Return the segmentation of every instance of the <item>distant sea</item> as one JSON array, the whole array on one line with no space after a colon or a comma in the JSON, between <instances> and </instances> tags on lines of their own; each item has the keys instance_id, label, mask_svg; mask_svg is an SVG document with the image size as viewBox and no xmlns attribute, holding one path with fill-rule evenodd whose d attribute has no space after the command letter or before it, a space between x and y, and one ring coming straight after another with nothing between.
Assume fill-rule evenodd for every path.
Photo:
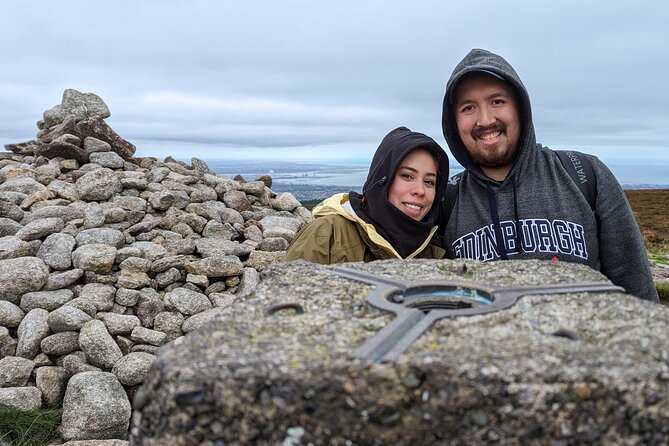
<instances>
[{"instance_id":1,"label":"distant sea","mask_svg":"<svg viewBox=\"0 0 669 446\"><path fill-rule=\"evenodd\" d=\"M299 201L322 199L339 192L360 191L368 173L368 165L361 162L314 162L306 163L279 161L206 159L207 165L218 174L230 177L240 175L248 181L254 180L261 175L270 175L273 181L272 190L278 193L291 192ZM624 189L669 189L669 163L665 165L608 165ZM457 173L463 169L459 167L450 170L449 176Z\"/></svg>"}]
</instances>

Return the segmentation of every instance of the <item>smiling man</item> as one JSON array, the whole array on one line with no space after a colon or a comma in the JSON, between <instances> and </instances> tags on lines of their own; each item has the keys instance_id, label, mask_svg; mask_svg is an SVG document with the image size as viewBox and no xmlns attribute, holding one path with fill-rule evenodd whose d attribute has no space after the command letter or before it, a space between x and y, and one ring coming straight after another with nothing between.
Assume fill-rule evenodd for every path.
<instances>
[{"instance_id":1,"label":"smiling man","mask_svg":"<svg viewBox=\"0 0 669 446\"><path fill-rule=\"evenodd\" d=\"M583 263L604 273L612 282L625 288L627 292L647 300L658 301L639 228L621 187L607 167L595 156L578 154L572 163L586 163L592 167L592 176L581 178L596 183L596 196L592 205L581 190L555 152L536 143L529 96L518 75L505 59L486 50L474 49L456 67L447 84L443 106L442 127L451 152L466 171L458 178L453 178L449 185L456 193L453 206L444 200L439 222L444 247L452 257L483 260L538 259Z\"/></svg>"},{"instance_id":2,"label":"smiling man","mask_svg":"<svg viewBox=\"0 0 669 446\"><path fill-rule=\"evenodd\" d=\"M515 159L520 139L520 118L514 91L508 83L502 81L491 75L483 73L473 73L464 79L457 88L455 95L456 101L453 105L459 137L468 150L472 161L477 164L488 177L501 181L505 178Z\"/></svg>"}]
</instances>

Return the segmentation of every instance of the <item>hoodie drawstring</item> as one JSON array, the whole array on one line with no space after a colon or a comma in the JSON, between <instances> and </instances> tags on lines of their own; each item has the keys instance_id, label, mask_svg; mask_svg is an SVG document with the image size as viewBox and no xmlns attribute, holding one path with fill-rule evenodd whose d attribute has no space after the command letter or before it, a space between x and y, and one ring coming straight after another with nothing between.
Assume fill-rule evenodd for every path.
<instances>
[{"instance_id":1,"label":"hoodie drawstring","mask_svg":"<svg viewBox=\"0 0 669 446\"><path fill-rule=\"evenodd\" d=\"M497 204L491 185L488 183L486 183L486 188L491 216L493 220L493 228L495 235L497 250L500 255L502 260L508 260L508 256L505 247L498 213Z\"/></svg>"},{"instance_id":2,"label":"hoodie drawstring","mask_svg":"<svg viewBox=\"0 0 669 446\"><path fill-rule=\"evenodd\" d=\"M514 215L515 229L516 227L515 234L515 252L518 253L522 252L522 239L521 232L522 230L519 218L516 188L515 183L513 177L511 179L511 183L513 191L514 205Z\"/></svg>"},{"instance_id":3,"label":"hoodie drawstring","mask_svg":"<svg viewBox=\"0 0 669 446\"><path fill-rule=\"evenodd\" d=\"M486 183L486 189L490 211L493 222L493 228L495 235L497 250L502 260L508 260L508 255L505 244L499 217L497 202L492 186L488 183ZM513 192L514 206L514 221L516 229L515 232L515 253L520 253L522 248L521 241L521 227L518 215L517 194L515 184L512 177L511 182Z\"/></svg>"}]
</instances>

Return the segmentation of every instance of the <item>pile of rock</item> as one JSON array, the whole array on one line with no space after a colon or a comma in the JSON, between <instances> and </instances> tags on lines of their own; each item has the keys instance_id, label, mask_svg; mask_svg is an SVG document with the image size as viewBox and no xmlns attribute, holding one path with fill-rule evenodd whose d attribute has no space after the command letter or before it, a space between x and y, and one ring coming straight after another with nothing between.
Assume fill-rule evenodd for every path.
<instances>
[{"instance_id":1,"label":"pile of rock","mask_svg":"<svg viewBox=\"0 0 669 446\"><path fill-rule=\"evenodd\" d=\"M288 242L312 216L289 192L277 196L271 189L271 178L265 176L254 181L217 176L203 161L193 158L190 165L173 159L133 158L135 147L120 137L104 121L110 111L98 96L66 89L61 104L44 113L36 140L4 147L13 153L0 153L0 403L26 410L63 404L61 434L65 440L125 438L131 413L129 400L153 363L157 348L199 327L256 285L260 270L284 257Z\"/></svg>"}]
</instances>

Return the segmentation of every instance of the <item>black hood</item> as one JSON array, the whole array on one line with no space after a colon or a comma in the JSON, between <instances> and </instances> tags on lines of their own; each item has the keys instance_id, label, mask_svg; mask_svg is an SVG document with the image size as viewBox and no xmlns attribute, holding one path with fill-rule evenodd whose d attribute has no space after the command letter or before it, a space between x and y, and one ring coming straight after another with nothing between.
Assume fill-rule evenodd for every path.
<instances>
[{"instance_id":1,"label":"black hood","mask_svg":"<svg viewBox=\"0 0 669 446\"><path fill-rule=\"evenodd\" d=\"M509 83L515 91L520 108L520 115L523 122L522 127L522 133L516 159L510 177L526 157L528 151L533 150L536 145L536 139L532 119L531 107L528 94L518 75L508 62L500 56L482 49L472 49L455 68L447 84L443 104L442 125L444 136L453 155L464 168L481 178L486 178L479 167L472 162L469 155L458 134L452 102L452 97L459 82L470 73L479 72L488 73Z\"/></svg>"},{"instance_id":2,"label":"black hood","mask_svg":"<svg viewBox=\"0 0 669 446\"><path fill-rule=\"evenodd\" d=\"M357 215L370 224L390 243L403 258L411 254L424 243L436 221L439 210L439 205L444 195L448 178L449 167L448 158L443 149L430 137L421 133L413 132L405 127L399 127L390 132L381 142L372 160L367 179L363 187L363 195L352 192L349 195L350 202ZM395 207L388 199L388 192L403 159L416 148L422 148L431 152L438 161L437 181L433 205L422 221L416 221Z\"/></svg>"}]
</instances>

